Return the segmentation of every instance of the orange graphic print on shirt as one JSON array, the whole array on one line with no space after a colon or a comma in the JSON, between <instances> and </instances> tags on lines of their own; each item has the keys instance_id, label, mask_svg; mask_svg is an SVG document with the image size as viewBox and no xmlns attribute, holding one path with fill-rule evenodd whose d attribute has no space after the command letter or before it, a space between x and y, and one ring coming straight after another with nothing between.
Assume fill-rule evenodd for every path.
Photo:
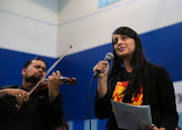
<instances>
[{"instance_id":1,"label":"orange graphic print on shirt","mask_svg":"<svg viewBox=\"0 0 182 130\"><path fill-rule=\"evenodd\" d=\"M122 101L124 94L120 94L127 88L128 82L129 81L123 81L125 82L118 81L120 82L117 82L113 95L113 97L112 97L114 101L121 102L122 102ZM143 101L143 87L141 87L140 92L137 96L138 97L132 97L132 103L129 104L136 105L142 105Z\"/></svg>"}]
</instances>

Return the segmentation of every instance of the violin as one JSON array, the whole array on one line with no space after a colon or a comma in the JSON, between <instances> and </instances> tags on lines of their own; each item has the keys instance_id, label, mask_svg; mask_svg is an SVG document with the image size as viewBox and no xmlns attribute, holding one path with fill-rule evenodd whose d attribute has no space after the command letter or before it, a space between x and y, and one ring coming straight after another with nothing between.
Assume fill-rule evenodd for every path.
<instances>
[{"instance_id":1,"label":"violin","mask_svg":"<svg viewBox=\"0 0 182 130\"><path fill-rule=\"evenodd\" d=\"M43 81L45 81L46 77L47 75L48 77L48 75L59 62L63 59L66 54L72 47L72 45L70 45L68 49L64 52L62 56L57 59L53 65L49 68L44 77L42 77L42 79L33 87L31 91L28 92L29 97L37 88L37 90L41 88L46 89L48 88L48 85L46 85L48 82L44 82L44 84L43 86ZM72 77L74 78L62 77L59 79L66 83L71 85L75 85L76 83L76 78ZM17 109L18 110L20 109L22 104L16 104L16 106L15 106ZM40 87L41 86L43 87Z\"/></svg>"},{"instance_id":2,"label":"violin","mask_svg":"<svg viewBox=\"0 0 182 130\"><path fill-rule=\"evenodd\" d=\"M69 78L70 77L65 77L61 76L60 79L60 81L69 85L73 85L72 86L76 85L76 83L77 81L75 77ZM48 79L47 79L43 81L39 84L39 86L33 91L36 91L48 89Z\"/></svg>"},{"instance_id":3,"label":"violin","mask_svg":"<svg viewBox=\"0 0 182 130\"><path fill-rule=\"evenodd\" d=\"M37 93L45 90L46 92L48 89L48 79L44 80L38 85L40 86L35 87L37 88L32 90L34 91L30 91L29 94L30 96L33 92L37 94L39 94ZM62 81L62 82L67 84L70 85L76 85L76 81L77 82L75 77L70 78L68 77L62 77L64 76L60 77L60 81ZM17 110L19 110L22 104L17 104L16 106Z\"/></svg>"},{"instance_id":4,"label":"violin","mask_svg":"<svg viewBox=\"0 0 182 130\"><path fill-rule=\"evenodd\" d=\"M61 75L60 80L67 84L72 85L76 85L76 78L75 77L69 78L70 77L65 77L62 76Z\"/></svg>"}]
</instances>

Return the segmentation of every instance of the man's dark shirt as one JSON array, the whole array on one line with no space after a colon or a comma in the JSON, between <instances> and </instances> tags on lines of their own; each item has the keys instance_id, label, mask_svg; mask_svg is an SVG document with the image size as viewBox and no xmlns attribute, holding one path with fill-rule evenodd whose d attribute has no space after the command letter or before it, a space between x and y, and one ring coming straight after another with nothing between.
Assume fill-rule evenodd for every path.
<instances>
[{"instance_id":1,"label":"man's dark shirt","mask_svg":"<svg viewBox=\"0 0 182 130\"><path fill-rule=\"evenodd\" d=\"M34 92L33 92L28 101L24 103L23 104L19 110L17 110L16 106L17 102L15 97L6 95L0 99L0 130L53 130L62 120L63 116L62 103L62 99L61 95L57 96L55 100L54 101L50 103L49 100L48 93L48 89L40 91Z\"/></svg>"}]
</instances>

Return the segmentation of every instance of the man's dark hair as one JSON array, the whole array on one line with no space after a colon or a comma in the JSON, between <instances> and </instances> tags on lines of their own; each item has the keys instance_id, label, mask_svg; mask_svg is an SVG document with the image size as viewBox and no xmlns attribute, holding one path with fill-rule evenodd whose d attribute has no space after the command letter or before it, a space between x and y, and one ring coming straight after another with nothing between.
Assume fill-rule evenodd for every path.
<instances>
[{"instance_id":1,"label":"man's dark hair","mask_svg":"<svg viewBox=\"0 0 182 130\"><path fill-rule=\"evenodd\" d=\"M27 69L26 68L33 62L31 61L37 60L35 61L40 61L44 62L47 67L47 64L43 58L39 57L34 57L34 58L29 60L25 63L23 68Z\"/></svg>"}]
</instances>

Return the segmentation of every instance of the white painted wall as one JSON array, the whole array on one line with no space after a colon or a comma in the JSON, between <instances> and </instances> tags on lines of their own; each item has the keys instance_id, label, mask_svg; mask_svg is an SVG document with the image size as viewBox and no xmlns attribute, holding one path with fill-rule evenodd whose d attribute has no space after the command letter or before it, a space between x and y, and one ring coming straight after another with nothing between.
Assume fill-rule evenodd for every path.
<instances>
[{"instance_id":1,"label":"white painted wall","mask_svg":"<svg viewBox=\"0 0 182 130\"><path fill-rule=\"evenodd\" d=\"M31 53L41 55L56 57L57 31L57 26L58 18L57 20L58 5L58 1L56 0L43 0L45 1L39 0L0 0L0 47L3 48Z\"/></svg>"},{"instance_id":2,"label":"white painted wall","mask_svg":"<svg viewBox=\"0 0 182 130\"><path fill-rule=\"evenodd\" d=\"M58 54L64 51L68 44L72 44L74 48L72 49L72 53L87 49L101 45L111 42L111 35L114 30L120 26L128 26L140 33L146 32L163 27L180 22L182 21L182 10L181 6L182 4L182 0L122 0L104 8L98 9L98 0L68 0L66 3L66 0L63 0L63 4L64 6L59 13L59 22L58 31L59 33L57 49L59 50Z\"/></svg>"},{"instance_id":3,"label":"white painted wall","mask_svg":"<svg viewBox=\"0 0 182 130\"><path fill-rule=\"evenodd\" d=\"M73 48L70 53L73 53L101 45L111 42L111 35L114 29L120 26L129 26L136 30L139 33L147 32L152 30L173 24L177 23L182 21L182 7L181 9L182 1L180 0L122 0L111 5L100 9L98 7L98 0L43 0L0 0L0 47L14 50L32 53L42 55L54 57L60 56L67 49L69 45L73 45Z\"/></svg>"},{"instance_id":4,"label":"white painted wall","mask_svg":"<svg viewBox=\"0 0 182 130\"><path fill-rule=\"evenodd\" d=\"M182 113L182 81L177 81L173 83L174 85L176 97L176 101L177 109L178 113Z\"/></svg>"}]
</instances>

